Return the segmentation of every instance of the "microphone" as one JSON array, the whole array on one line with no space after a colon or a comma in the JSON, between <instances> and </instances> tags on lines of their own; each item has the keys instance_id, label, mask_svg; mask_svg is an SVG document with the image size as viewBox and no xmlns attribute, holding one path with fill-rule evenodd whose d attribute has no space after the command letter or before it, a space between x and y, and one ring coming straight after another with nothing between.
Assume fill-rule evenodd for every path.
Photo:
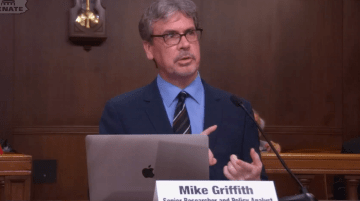
<instances>
[{"instance_id":1,"label":"microphone","mask_svg":"<svg viewBox=\"0 0 360 201\"><path fill-rule=\"evenodd\" d=\"M309 193L307 190L293 173L287 166L286 164L279 154L265 134L261 127L259 126L255 120L247 110L243 104L243 103L242 99L237 97L233 95L229 98L236 107L241 107L252 120L256 125L260 132L264 138L268 143L273 151L276 155L282 165L291 176L298 184L301 188L301 190L302 194L298 195L291 196L287 196L283 198L279 199L279 201L317 201L313 194Z\"/></svg>"}]
</instances>

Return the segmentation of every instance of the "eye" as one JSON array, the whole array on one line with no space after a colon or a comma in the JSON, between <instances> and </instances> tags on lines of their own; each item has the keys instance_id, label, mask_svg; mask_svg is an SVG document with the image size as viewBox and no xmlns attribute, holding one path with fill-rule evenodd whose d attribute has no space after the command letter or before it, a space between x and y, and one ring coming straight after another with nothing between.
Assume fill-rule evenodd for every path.
<instances>
[{"instance_id":1,"label":"eye","mask_svg":"<svg viewBox=\"0 0 360 201\"><path fill-rule=\"evenodd\" d=\"M164 34L165 39L169 39L178 37L179 34L175 32L169 32L171 33Z\"/></svg>"},{"instance_id":2,"label":"eye","mask_svg":"<svg viewBox=\"0 0 360 201\"><path fill-rule=\"evenodd\" d=\"M191 30L187 31L186 35L191 36L195 36L196 35L196 31L194 30Z\"/></svg>"}]
</instances>

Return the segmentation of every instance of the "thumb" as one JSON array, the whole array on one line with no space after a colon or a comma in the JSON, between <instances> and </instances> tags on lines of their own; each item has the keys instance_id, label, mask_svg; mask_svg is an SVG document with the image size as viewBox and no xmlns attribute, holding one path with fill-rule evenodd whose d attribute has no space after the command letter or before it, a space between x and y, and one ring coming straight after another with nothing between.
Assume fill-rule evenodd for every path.
<instances>
[{"instance_id":1,"label":"thumb","mask_svg":"<svg viewBox=\"0 0 360 201\"><path fill-rule=\"evenodd\" d=\"M209 165L212 166L216 164L217 162L216 158L214 158L214 156L211 150L209 149L208 153L209 157Z\"/></svg>"},{"instance_id":2,"label":"thumb","mask_svg":"<svg viewBox=\"0 0 360 201\"><path fill-rule=\"evenodd\" d=\"M260 166L261 168L262 164L262 163L259 156L254 149L255 148L251 148L250 155L252 159L253 163L251 163L255 165L256 166Z\"/></svg>"},{"instance_id":3,"label":"thumb","mask_svg":"<svg viewBox=\"0 0 360 201\"><path fill-rule=\"evenodd\" d=\"M208 135L217 129L217 125L212 125L214 126L211 126L203 131L202 133L201 131L201 135Z\"/></svg>"}]
</instances>

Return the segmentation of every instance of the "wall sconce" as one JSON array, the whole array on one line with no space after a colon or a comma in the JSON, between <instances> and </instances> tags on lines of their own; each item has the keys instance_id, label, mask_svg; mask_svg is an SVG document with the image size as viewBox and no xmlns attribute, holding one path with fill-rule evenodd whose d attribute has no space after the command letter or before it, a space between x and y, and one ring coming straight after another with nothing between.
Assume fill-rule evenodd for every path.
<instances>
[{"instance_id":1,"label":"wall sconce","mask_svg":"<svg viewBox=\"0 0 360 201\"><path fill-rule=\"evenodd\" d=\"M69 32L69 38L74 44L83 46L86 51L90 50L92 46L98 46L107 39L105 25L105 9L101 5L101 0L74 0L75 6L70 9Z\"/></svg>"}]
</instances>

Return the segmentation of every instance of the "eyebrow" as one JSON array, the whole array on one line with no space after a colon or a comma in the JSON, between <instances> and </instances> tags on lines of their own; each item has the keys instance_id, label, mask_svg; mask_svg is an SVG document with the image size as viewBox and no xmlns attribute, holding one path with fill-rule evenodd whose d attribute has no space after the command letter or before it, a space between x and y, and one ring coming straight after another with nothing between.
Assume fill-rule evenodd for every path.
<instances>
[{"instance_id":1,"label":"eyebrow","mask_svg":"<svg viewBox=\"0 0 360 201\"><path fill-rule=\"evenodd\" d=\"M164 34L173 33L180 33L178 31L174 30L170 30L172 29L168 30L166 30L162 33ZM192 27L187 29L182 33L185 33L192 30L196 30L196 28L194 27Z\"/></svg>"}]
</instances>

